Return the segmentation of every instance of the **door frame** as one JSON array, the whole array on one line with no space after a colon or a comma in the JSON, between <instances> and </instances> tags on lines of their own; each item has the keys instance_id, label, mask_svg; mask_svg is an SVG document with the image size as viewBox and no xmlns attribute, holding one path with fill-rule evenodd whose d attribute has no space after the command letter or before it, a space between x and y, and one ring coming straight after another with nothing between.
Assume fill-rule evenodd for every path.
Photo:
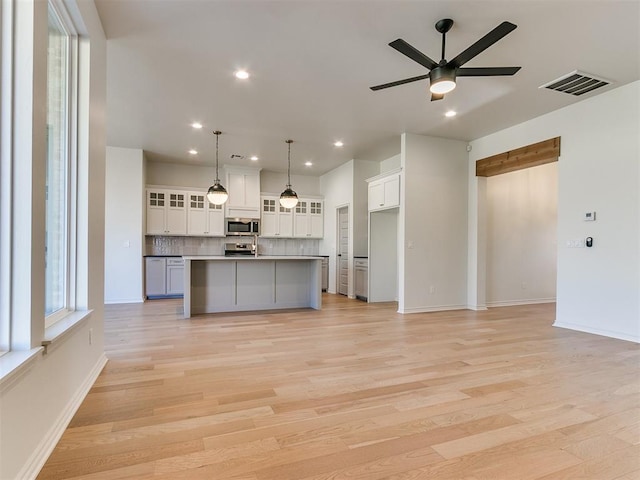
<instances>
[{"instance_id":1,"label":"door frame","mask_svg":"<svg viewBox=\"0 0 640 480\"><path fill-rule=\"evenodd\" d=\"M335 211L335 223L336 227L335 238L335 268L336 294L339 294L340 286L340 260L338 255L340 246L340 211L346 209L347 214L348 226L347 262L347 291L346 296L349 298L354 298L353 293L353 277L352 266L350 261L350 254L352 246L351 208L350 203L337 205Z\"/></svg>"}]
</instances>

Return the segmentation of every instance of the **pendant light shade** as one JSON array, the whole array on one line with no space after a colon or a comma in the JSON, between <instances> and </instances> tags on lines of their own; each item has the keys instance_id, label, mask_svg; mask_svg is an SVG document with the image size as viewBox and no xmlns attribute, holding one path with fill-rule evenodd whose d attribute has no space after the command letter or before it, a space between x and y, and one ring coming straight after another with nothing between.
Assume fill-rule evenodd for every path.
<instances>
[{"instance_id":1,"label":"pendant light shade","mask_svg":"<svg viewBox=\"0 0 640 480\"><path fill-rule=\"evenodd\" d=\"M298 202L298 198L296 192L291 188L290 173L290 159L291 143L293 143L293 140L285 140L288 145L288 182L285 189L280 196L280 204L285 208L290 209L295 207Z\"/></svg>"},{"instance_id":2,"label":"pendant light shade","mask_svg":"<svg viewBox=\"0 0 640 480\"><path fill-rule=\"evenodd\" d=\"M228 198L228 194L225 188L221 184L219 179L218 170L218 149L219 135L223 132L219 131L213 131L213 134L216 135L216 173L215 180L213 185L209 187L207 194L207 198L210 203L216 205L222 205L226 202Z\"/></svg>"}]
</instances>

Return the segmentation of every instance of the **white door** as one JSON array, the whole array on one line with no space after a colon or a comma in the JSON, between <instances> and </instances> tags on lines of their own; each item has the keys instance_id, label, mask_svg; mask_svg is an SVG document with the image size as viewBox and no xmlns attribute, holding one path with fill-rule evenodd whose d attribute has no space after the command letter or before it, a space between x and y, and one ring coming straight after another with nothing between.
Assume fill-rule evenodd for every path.
<instances>
[{"instance_id":1,"label":"white door","mask_svg":"<svg viewBox=\"0 0 640 480\"><path fill-rule=\"evenodd\" d=\"M339 294L348 295L348 269L349 261L348 254L349 234L348 207L343 207L338 210L338 215L337 268L338 276L337 281L338 287L337 289Z\"/></svg>"}]
</instances>

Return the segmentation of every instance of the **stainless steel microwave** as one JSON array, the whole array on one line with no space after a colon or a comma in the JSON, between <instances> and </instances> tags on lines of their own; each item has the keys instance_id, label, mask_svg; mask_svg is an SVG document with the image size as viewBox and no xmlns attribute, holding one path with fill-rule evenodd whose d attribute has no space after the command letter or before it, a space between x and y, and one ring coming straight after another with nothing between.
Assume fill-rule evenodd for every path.
<instances>
[{"instance_id":1,"label":"stainless steel microwave","mask_svg":"<svg viewBox=\"0 0 640 480\"><path fill-rule=\"evenodd\" d=\"M260 234L260 221L257 219L231 218L227 218L225 224L225 234L228 236L251 236Z\"/></svg>"}]
</instances>

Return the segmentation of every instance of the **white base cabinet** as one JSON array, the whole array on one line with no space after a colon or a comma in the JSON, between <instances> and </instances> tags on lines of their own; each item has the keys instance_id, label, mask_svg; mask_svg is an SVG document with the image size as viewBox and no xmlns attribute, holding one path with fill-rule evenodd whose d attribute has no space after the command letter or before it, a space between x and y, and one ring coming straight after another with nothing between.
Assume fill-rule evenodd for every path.
<instances>
[{"instance_id":1,"label":"white base cabinet","mask_svg":"<svg viewBox=\"0 0 640 480\"><path fill-rule=\"evenodd\" d=\"M184 260L180 257L145 257L145 279L146 285L145 289L146 297L150 299L154 298L177 297L184 295Z\"/></svg>"},{"instance_id":2,"label":"white base cabinet","mask_svg":"<svg viewBox=\"0 0 640 480\"><path fill-rule=\"evenodd\" d=\"M355 282L355 294L356 298L361 300L368 301L368 259L364 258L354 258Z\"/></svg>"}]
</instances>

